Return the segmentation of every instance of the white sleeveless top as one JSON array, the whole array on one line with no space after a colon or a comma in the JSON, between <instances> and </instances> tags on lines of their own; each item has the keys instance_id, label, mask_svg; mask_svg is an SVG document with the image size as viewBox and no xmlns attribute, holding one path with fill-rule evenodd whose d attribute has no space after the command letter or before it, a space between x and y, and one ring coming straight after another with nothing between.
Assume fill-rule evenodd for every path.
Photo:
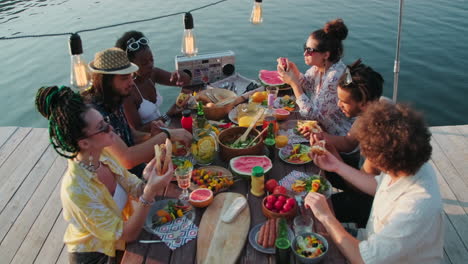
<instances>
[{"instance_id":1,"label":"white sleeveless top","mask_svg":"<svg viewBox=\"0 0 468 264\"><path fill-rule=\"evenodd\" d=\"M120 210L121 211L123 210L127 202L128 198L127 192L125 190L118 182L113 196L113 199L116 203Z\"/></svg>"},{"instance_id":2,"label":"white sleeveless top","mask_svg":"<svg viewBox=\"0 0 468 264\"><path fill-rule=\"evenodd\" d=\"M143 125L144 124L148 123L160 117L161 115L159 108L162 104L163 98L160 94L156 89L155 84L150 80L152 83L156 91L156 103L152 103L152 102L144 98L139 90L138 86L135 83L136 90L137 90L141 97L142 101L139 107L138 112L142 121Z\"/></svg>"}]
</instances>

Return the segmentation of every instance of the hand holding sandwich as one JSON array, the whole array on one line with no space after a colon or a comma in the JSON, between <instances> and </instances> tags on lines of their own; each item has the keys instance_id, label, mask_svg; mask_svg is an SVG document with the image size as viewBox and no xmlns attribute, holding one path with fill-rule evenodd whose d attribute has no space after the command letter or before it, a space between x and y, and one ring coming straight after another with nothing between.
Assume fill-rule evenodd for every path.
<instances>
[{"instance_id":1,"label":"hand holding sandwich","mask_svg":"<svg viewBox=\"0 0 468 264\"><path fill-rule=\"evenodd\" d=\"M173 177L174 171L172 164L172 160L168 165L168 169L165 174L159 175L156 171L156 164L157 158L155 157L148 163L143 172L143 177L147 180L147 184L145 185L144 192L145 200L151 200L157 195L158 191L160 191L167 187Z\"/></svg>"}]
</instances>

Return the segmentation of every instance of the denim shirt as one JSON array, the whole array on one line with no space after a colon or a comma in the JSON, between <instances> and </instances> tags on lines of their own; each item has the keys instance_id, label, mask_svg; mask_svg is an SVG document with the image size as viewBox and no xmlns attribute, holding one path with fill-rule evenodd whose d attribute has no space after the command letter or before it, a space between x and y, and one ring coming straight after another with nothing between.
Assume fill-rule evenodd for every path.
<instances>
[{"instance_id":1,"label":"denim shirt","mask_svg":"<svg viewBox=\"0 0 468 264\"><path fill-rule=\"evenodd\" d=\"M103 103L99 102L93 102L93 106L103 115L105 121L109 123L114 129L115 133L119 135L121 139L125 142L128 147L135 145L131 132L130 127L124 113L123 109L123 105L120 105L119 108L112 112L108 112L104 107Z\"/></svg>"}]
</instances>

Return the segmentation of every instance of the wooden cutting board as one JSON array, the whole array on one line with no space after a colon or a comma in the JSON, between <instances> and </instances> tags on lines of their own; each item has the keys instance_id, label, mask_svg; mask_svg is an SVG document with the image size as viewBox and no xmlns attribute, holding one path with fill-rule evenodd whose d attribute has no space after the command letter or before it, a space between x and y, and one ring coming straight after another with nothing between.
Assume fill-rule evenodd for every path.
<instances>
[{"instance_id":1,"label":"wooden cutting board","mask_svg":"<svg viewBox=\"0 0 468 264\"><path fill-rule=\"evenodd\" d=\"M221 217L231 204L234 199L243 195L231 192L224 192L215 196L213 202L206 210L202 217L198 231L197 250L197 264L223 263L224 264L235 263L243 248L249 231L250 221L250 211L248 205L230 224L221 221Z\"/></svg>"}]
</instances>

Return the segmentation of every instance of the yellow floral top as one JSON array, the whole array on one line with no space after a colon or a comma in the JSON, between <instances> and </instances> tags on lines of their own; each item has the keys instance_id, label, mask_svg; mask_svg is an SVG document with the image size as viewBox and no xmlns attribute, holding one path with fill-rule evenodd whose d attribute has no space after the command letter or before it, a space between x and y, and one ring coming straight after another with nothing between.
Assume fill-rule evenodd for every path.
<instances>
[{"instance_id":1,"label":"yellow floral top","mask_svg":"<svg viewBox=\"0 0 468 264\"><path fill-rule=\"evenodd\" d=\"M125 247L125 241L119 240L123 231L123 224L132 213L130 198L127 203L123 211L120 210L106 186L97 179L97 175L79 166L77 162L70 160L68 162L68 169L63 178L61 189L61 198L63 209L63 215L65 219L69 224L64 235L64 241L67 245L69 252L100 252L114 258L116 249L123 250ZM116 176L116 180L125 190L130 197L138 197L141 188L142 182L139 178L129 172L116 160L107 152L103 150L100 159L103 165L107 165Z\"/></svg>"}]
</instances>

